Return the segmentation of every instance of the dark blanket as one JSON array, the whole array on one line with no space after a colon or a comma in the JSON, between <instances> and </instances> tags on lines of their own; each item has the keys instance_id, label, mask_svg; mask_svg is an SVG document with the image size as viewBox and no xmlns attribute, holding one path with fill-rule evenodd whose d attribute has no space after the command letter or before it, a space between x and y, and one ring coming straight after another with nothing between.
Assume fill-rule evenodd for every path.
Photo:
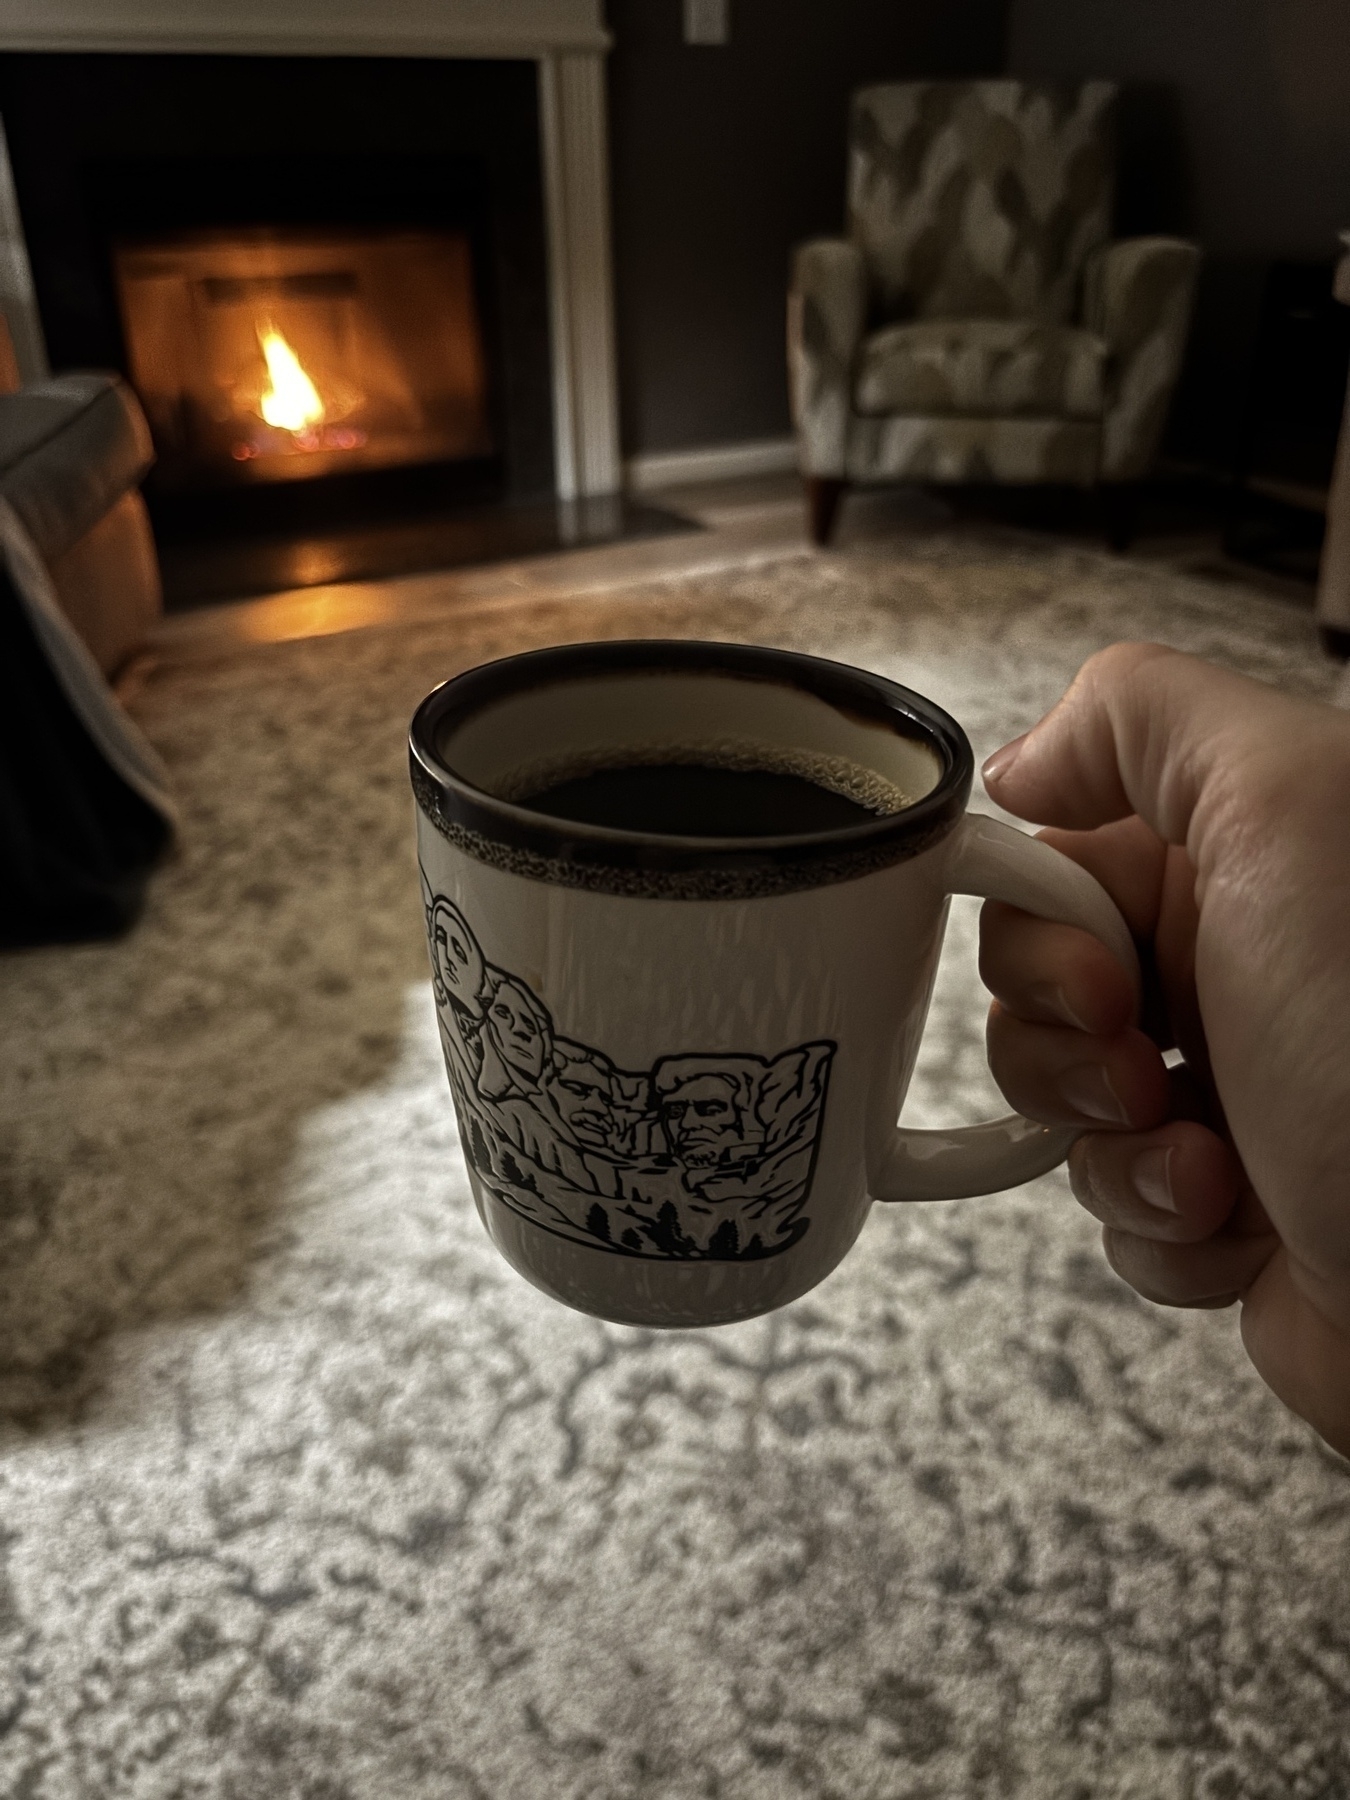
<instances>
[{"instance_id":1,"label":"dark blanket","mask_svg":"<svg viewBox=\"0 0 1350 1800\"><path fill-rule=\"evenodd\" d=\"M21 594L11 567L0 561L0 945L12 946L105 937L124 930L140 911L149 874L173 835L169 817L145 795L145 784L128 778L126 759L110 753L108 730L98 728L117 710L110 694L91 707L78 705L82 685L68 672L72 654L67 644L64 670L54 652L54 622L36 610L43 603ZM90 666L79 673L87 690L96 671Z\"/></svg>"}]
</instances>

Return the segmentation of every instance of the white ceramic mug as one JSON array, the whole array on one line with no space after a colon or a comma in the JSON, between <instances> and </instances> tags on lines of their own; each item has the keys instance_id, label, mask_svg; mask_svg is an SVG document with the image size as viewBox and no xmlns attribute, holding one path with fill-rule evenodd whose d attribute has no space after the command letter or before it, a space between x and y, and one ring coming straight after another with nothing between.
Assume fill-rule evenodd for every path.
<instances>
[{"instance_id":1,"label":"white ceramic mug","mask_svg":"<svg viewBox=\"0 0 1350 1800\"><path fill-rule=\"evenodd\" d=\"M952 893L994 897L1092 932L1138 977L1131 936L1108 895L1083 869L1031 837L965 810L974 768L962 728L934 704L886 679L820 659L754 647L648 640L556 647L481 666L438 687L414 715L410 749L426 916L443 1046L476 1203L492 1240L518 1272L559 1301L612 1320L658 1327L711 1325L753 1317L799 1297L833 1271L858 1236L872 1200L941 1200L1002 1190L1055 1167L1077 1134L1014 1116L972 1128L916 1132L896 1123L919 1047ZM839 770L903 798L901 809L842 829L788 838L686 838L576 824L516 803L559 771L647 761L797 768L829 785Z\"/></svg>"}]
</instances>

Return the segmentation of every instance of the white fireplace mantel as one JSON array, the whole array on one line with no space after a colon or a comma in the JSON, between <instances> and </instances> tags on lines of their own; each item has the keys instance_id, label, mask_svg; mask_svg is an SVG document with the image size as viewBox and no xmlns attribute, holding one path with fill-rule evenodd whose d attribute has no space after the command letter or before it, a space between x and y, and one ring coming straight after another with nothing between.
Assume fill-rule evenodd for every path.
<instances>
[{"instance_id":1,"label":"white fireplace mantel","mask_svg":"<svg viewBox=\"0 0 1350 1800\"><path fill-rule=\"evenodd\" d=\"M0 0L0 51L520 58L537 62L550 268L555 456L559 496L568 499L617 491L620 477L608 195L608 159L603 60L609 45L598 0ZM9 318L24 373L31 376L43 368L41 331L8 158L0 135L0 306Z\"/></svg>"},{"instance_id":2,"label":"white fireplace mantel","mask_svg":"<svg viewBox=\"0 0 1350 1800\"><path fill-rule=\"evenodd\" d=\"M389 0L179 0L1 0L0 45L4 49L262 54L323 54L457 56L538 56L568 52L602 53L608 46L599 0Z\"/></svg>"}]
</instances>

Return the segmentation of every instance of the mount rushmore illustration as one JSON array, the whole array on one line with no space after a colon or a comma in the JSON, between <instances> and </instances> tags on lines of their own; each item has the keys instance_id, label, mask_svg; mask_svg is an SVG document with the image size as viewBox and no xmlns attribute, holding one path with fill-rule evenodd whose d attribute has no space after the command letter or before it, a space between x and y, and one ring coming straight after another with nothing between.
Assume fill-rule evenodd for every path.
<instances>
[{"instance_id":1,"label":"mount rushmore illustration","mask_svg":"<svg viewBox=\"0 0 1350 1800\"><path fill-rule=\"evenodd\" d=\"M441 1038L465 1153L481 1183L503 1204L552 1233L614 1253L661 1259L740 1260L776 1255L802 1239L834 1043L810 1042L770 1059L751 1054L664 1055L643 1073L621 1070L600 1051L558 1035L547 1008L521 979L486 962L474 932L455 903L428 890L424 894Z\"/></svg>"}]
</instances>

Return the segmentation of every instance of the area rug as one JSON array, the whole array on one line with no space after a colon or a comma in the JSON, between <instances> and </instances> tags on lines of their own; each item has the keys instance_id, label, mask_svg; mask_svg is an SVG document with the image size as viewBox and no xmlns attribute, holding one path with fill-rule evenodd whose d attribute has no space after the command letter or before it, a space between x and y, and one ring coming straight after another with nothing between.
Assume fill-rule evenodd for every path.
<instances>
[{"instance_id":1,"label":"area rug","mask_svg":"<svg viewBox=\"0 0 1350 1800\"><path fill-rule=\"evenodd\" d=\"M423 955L404 758L405 721L423 691L460 667L525 646L604 635L717 636L816 650L899 677L955 711L982 755L1040 715L1091 650L1123 636L1161 639L1314 696L1333 688L1307 613L1248 589L990 529L911 529L854 549L554 601L489 604L432 623L242 651L159 671L135 705L181 796L185 842L125 942L15 956L0 965L5 1133L0 1172L0 1793L18 1800L1047 1800L1344 1800L1350 1785L1350 1471L1266 1393L1244 1360L1233 1315L1154 1309L1117 1281L1060 1174L1000 1197L930 1208L877 1208L844 1267L804 1301L755 1324L682 1336L608 1327L550 1304L498 1261L473 1214L448 1102ZM984 1068L972 905L957 910L909 1117L920 1123L984 1117L1000 1107Z\"/></svg>"}]
</instances>

